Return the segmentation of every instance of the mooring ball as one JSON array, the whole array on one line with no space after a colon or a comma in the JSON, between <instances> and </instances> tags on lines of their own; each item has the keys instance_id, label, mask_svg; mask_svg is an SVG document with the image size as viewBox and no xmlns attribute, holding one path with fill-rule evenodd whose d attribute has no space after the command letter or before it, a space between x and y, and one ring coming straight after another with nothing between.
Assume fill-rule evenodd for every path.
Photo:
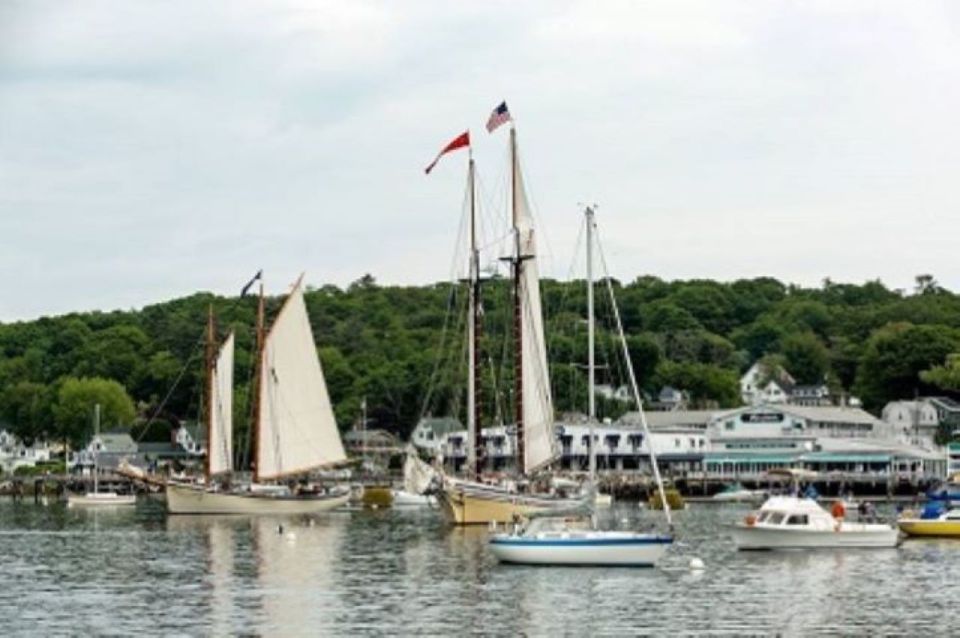
<instances>
[{"instance_id":1,"label":"mooring ball","mask_svg":"<svg viewBox=\"0 0 960 638\"><path fill-rule=\"evenodd\" d=\"M699 557L695 557L690 560L689 566L691 570L695 570L697 571L702 570L706 567L704 563Z\"/></svg>"}]
</instances>

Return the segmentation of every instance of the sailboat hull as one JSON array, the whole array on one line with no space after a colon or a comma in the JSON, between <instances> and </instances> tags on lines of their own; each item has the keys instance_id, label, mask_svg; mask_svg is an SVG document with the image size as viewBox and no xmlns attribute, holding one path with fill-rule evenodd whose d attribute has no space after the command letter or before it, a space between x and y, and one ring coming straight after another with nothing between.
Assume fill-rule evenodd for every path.
<instances>
[{"instance_id":1,"label":"sailboat hull","mask_svg":"<svg viewBox=\"0 0 960 638\"><path fill-rule=\"evenodd\" d=\"M437 495L441 510L449 521L457 525L487 524L494 522L502 524L532 515L572 508L580 504L580 500L551 497L544 497L510 492L501 488L486 485L456 482L452 484L444 485Z\"/></svg>"},{"instance_id":2,"label":"sailboat hull","mask_svg":"<svg viewBox=\"0 0 960 638\"><path fill-rule=\"evenodd\" d=\"M670 537L653 535L611 532L601 532L578 535L570 534L529 537L517 535L499 535L490 540L491 551L501 562L532 565L543 565L653 567L667 551L673 541Z\"/></svg>"},{"instance_id":3,"label":"sailboat hull","mask_svg":"<svg viewBox=\"0 0 960 638\"><path fill-rule=\"evenodd\" d=\"M200 487L169 484L166 490L168 513L173 514L208 514L279 515L309 514L323 512L345 505L349 499L349 491L338 491L329 494L315 495L276 496L270 494L208 491Z\"/></svg>"}]
</instances>

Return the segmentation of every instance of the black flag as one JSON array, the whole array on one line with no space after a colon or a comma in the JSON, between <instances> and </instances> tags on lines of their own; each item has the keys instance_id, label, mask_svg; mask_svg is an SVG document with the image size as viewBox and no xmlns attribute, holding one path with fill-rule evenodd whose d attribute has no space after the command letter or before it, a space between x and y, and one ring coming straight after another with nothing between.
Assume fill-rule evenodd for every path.
<instances>
[{"instance_id":1,"label":"black flag","mask_svg":"<svg viewBox=\"0 0 960 638\"><path fill-rule=\"evenodd\" d=\"M240 296L242 299L246 295L253 284L262 278L262 269L257 272L249 282L243 287L241 291Z\"/></svg>"}]
</instances>

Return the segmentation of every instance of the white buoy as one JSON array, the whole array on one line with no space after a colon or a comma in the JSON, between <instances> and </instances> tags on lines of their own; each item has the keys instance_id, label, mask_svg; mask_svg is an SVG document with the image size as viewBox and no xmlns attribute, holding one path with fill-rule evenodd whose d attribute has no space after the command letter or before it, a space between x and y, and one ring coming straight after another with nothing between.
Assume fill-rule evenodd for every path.
<instances>
[{"instance_id":1,"label":"white buoy","mask_svg":"<svg viewBox=\"0 0 960 638\"><path fill-rule=\"evenodd\" d=\"M296 534L293 532L288 532L285 537L287 541L292 542L296 540Z\"/></svg>"},{"instance_id":2,"label":"white buoy","mask_svg":"<svg viewBox=\"0 0 960 638\"><path fill-rule=\"evenodd\" d=\"M697 557L692 557L689 563L689 566L692 571L701 571L705 569L705 564L701 559Z\"/></svg>"}]
</instances>

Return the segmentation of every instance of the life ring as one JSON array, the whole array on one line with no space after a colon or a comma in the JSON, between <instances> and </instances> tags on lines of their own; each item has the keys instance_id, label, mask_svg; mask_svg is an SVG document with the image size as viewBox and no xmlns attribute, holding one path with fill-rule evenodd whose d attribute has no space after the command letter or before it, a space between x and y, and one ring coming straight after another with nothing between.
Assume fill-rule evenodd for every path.
<instances>
[{"instance_id":1,"label":"life ring","mask_svg":"<svg viewBox=\"0 0 960 638\"><path fill-rule=\"evenodd\" d=\"M751 514L749 514L745 517L744 521L747 526L753 526L756 522L757 519L755 515Z\"/></svg>"},{"instance_id":2,"label":"life ring","mask_svg":"<svg viewBox=\"0 0 960 638\"><path fill-rule=\"evenodd\" d=\"M845 516L845 508L844 504L840 501L835 501L831 509L832 516L836 519L843 519Z\"/></svg>"}]
</instances>

